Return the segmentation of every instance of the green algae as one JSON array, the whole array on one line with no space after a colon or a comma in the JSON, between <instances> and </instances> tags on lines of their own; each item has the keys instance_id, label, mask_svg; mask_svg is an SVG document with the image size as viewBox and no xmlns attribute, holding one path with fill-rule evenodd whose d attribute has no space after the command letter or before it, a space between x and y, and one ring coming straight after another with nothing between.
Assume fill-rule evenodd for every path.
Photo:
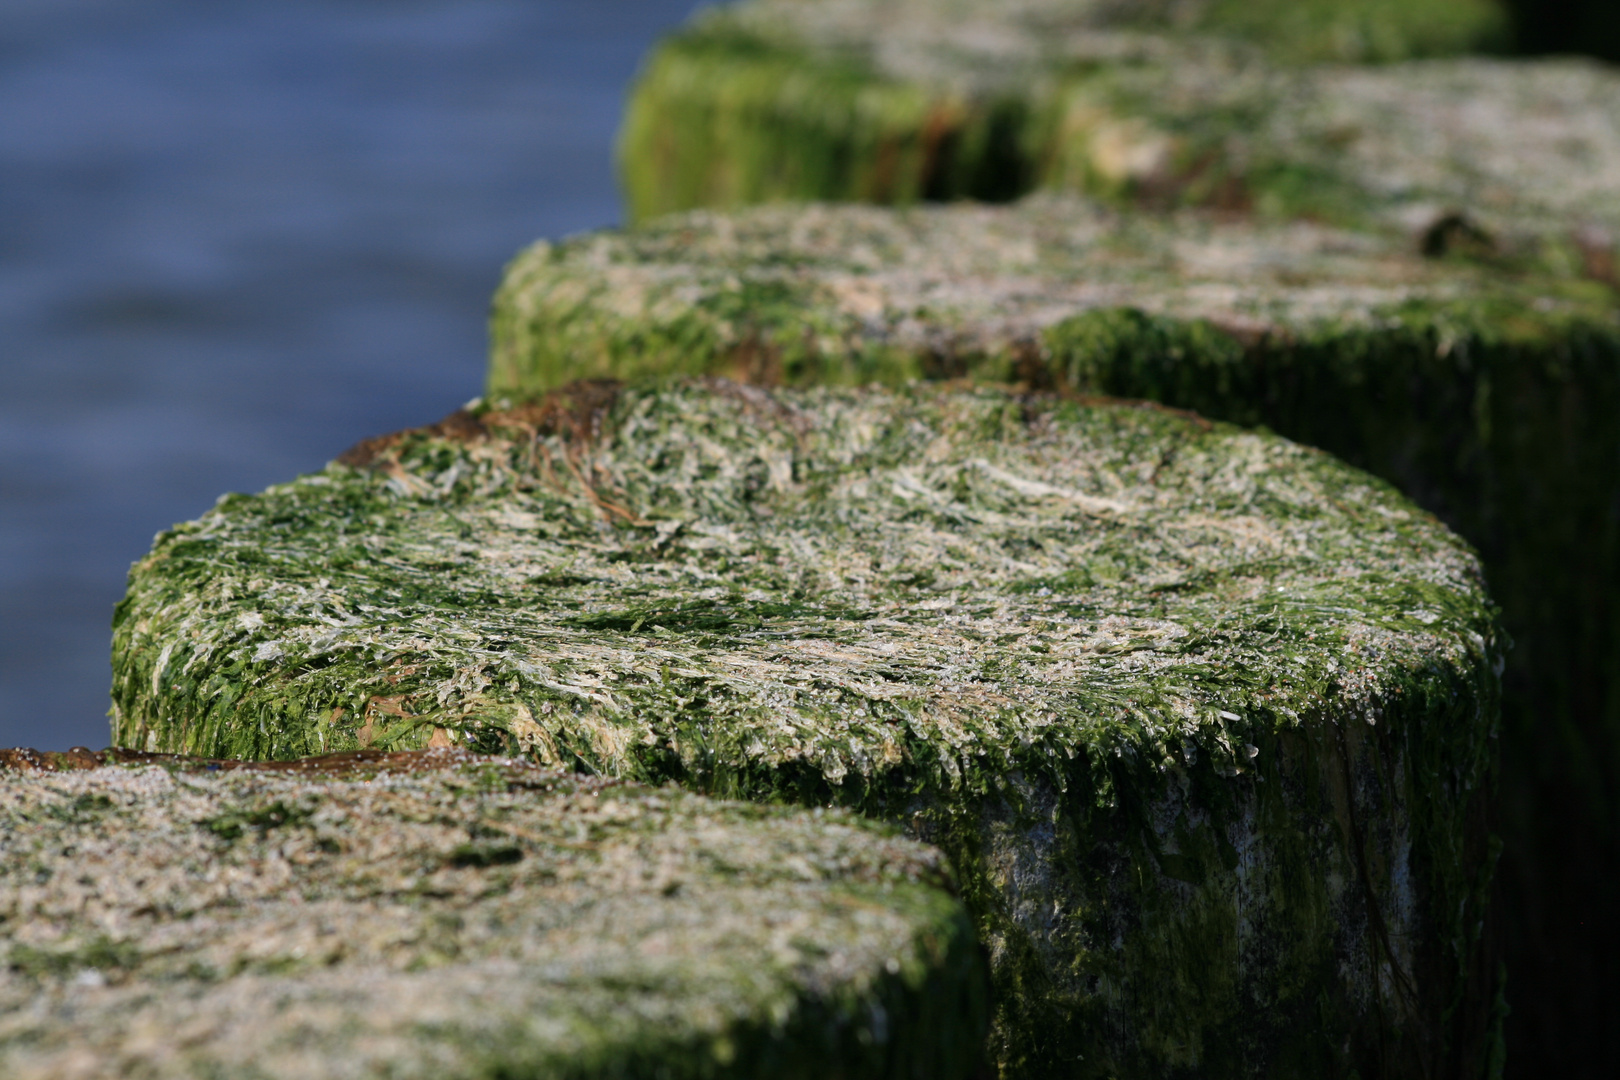
<instances>
[{"instance_id":1,"label":"green algae","mask_svg":"<svg viewBox=\"0 0 1620 1080\"><path fill-rule=\"evenodd\" d=\"M1569 60L1518 61L1458 56L1490 43L1483 4L1399 4L1400 17L1372 19L1369 4L1272 4L1206 4L1205 12L1252 13L1255 26L1283 30L1320 12L1389 29L1456 14L1478 34L1422 33L1374 50L1352 47L1339 57L1254 42L1196 21L1175 26L1097 5L828 4L757 0L704 14L649 55L631 97L620 138L621 171L630 216L638 221L681 209L817 200L896 204L963 199L1004 201L1036 189L1070 190L1151 207L1196 206L1340 222L1386 221L1445 207L1528 222L1559 236L1597 223L1612 232L1620 222L1612 176L1620 150L1620 77L1599 65ZM1299 65L1298 60L1409 59L1403 63ZM1371 39L1342 29L1325 35L1346 42Z\"/></svg>"},{"instance_id":2,"label":"green algae","mask_svg":"<svg viewBox=\"0 0 1620 1080\"><path fill-rule=\"evenodd\" d=\"M789 812L576 777L513 761L432 752L316 771L255 771L231 763L182 761L56 773L0 772L0 1070L8 1077L581 1077L971 1077L986 1019L982 961L939 854L841 811Z\"/></svg>"},{"instance_id":3,"label":"green algae","mask_svg":"<svg viewBox=\"0 0 1620 1080\"><path fill-rule=\"evenodd\" d=\"M257 757L447 741L528 753L549 764L759 800L845 805L898 823L947 851L991 955L998 997L993 1056L1005 1075L1234 1076L1287 1068L1332 1075L1462 1075L1483 1050L1476 1021L1493 990L1480 929L1493 855L1483 811L1492 780L1500 638L1470 550L1383 485L1319 452L1158 409L979 390L770 392L701 380L628 389L586 383L535 404L459 415L433 428L363 444L338 465L256 496L230 496L206 517L165 534L135 570L115 628L115 738L126 746Z\"/></svg>"},{"instance_id":4,"label":"green algae","mask_svg":"<svg viewBox=\"0 0 1620 1080\"><path fill-rule=\"evenodd\" d=\"M1094 376L1081 368L1109 354L1139 354L1159 381L1175 378L1184 358L1240 378L1250 349L1344 348L1347 365L1378 351L1381 338L1455 340L1483 334L1498 342L1553 348L1580 325L1605 334L1613 323L1613 290L1558 243L1532 233L1492 235L1490 253L1448 252L1475 225L1447 214L1420 231L1359 232L1301 223L1267 225L1209 215L1132 216L1068 197L1038 196L1013 207L917 208L903 213L874 208L818 206L675 215L626 232L601 232L534 246L511 262L494 303L489 394L522 398L583 377L632 378L661 373L716 373L760 383L796 385L961 377L1085 388ZM1237 392L1213 414L1253 424L1261 397L1243 405Z\"/></svg>"}]
</instances>

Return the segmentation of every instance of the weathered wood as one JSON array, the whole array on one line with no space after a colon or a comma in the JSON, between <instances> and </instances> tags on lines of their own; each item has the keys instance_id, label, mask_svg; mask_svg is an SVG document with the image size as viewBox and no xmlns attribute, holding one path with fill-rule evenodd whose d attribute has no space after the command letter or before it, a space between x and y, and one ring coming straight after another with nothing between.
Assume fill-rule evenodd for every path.
<instances>
[{"instance_id":1,"label":"weathered wood","mask_svg":"<svg viewBox=\"0 0 1620 1080\"><path fill-rule=\"evenodd\" d=\"M1387 487L1317 451L1142 404L947 389L769 392L721 380L631 387L586 383L527 406L462 413L433 428L364 443L323 473L221 506L165 535L134 571L115 631L116 735L125 746L260 757L443 740L529 752L549 763L757 799L844 804L899 823L949 852L992 955L998 992L997 1062L1020 1075L1243 1075L1275 1069L1415 1076L1483 1053L1479 921L1491 864L1482 815L1493 766L1500 637L1471 552Z\"/></svg>"},{"instance_id":2,"label":"weathered wood","mask_svg":"<svg viewBox=\"0 0 1620 1080\"><path fill-rule=\"evenodd\" d=\"M887 1077L914 1079L973 1076L986 1016L982 961L939 854L843 812L797 812L711 801L688 793L585 778L463 752L371 753L270 767L197 759L92 767L142 754L10 754L0 761L0 1072L10 1079L235 1076L272 1078L545 1076L562 1078Z\"/></svg>"}]
</instances>

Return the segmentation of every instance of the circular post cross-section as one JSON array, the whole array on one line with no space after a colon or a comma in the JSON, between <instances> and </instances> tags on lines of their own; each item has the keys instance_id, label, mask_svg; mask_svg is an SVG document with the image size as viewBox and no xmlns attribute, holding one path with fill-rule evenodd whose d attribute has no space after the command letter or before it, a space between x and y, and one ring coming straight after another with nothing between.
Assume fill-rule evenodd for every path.
<instances>
[{"instance_id":1,"label":"circular post cross-section","mask_svg":"<svg viewBox=\"0 0 1620 1080\"><path fill-rule=\"evenodd\" d=\"M546 764L760 800L845 805L897 823L948 852L991 957L996 995L993 1057L1018 1075L1231 1076L1268 1072L1420 1076L1480 1049L1487 1007L1479 923L1492 860L1484 813L1494 758L1500 640L1473 553L1387 486L1318 451L1153 406L957 388L779 392L702 379L629 388L586 382L517 409L461 412L434 427L365 442L321 473L220 505L165 535L133 572L115 636L115 735L133 748L268 758L449 743L527 753Z\"/></svg>"},{"instance_id":2,"label":"circular post cross-section","mask_svg":"<svg viewBox=\"0 0 1620 1080\"><path fill-rule=\"evenodd\" d=\"M979 1065L986 1014L982 958L939 853L845 812L807 812L712 801L693 794L575 776L452 750L364 755L271 770L200 760L56 771L0 771L0 1075L15 1080L237 1076L284 1080L529 1077L586 1080L854 1077L969 1080Z\"/></svg>"}]
</instances>

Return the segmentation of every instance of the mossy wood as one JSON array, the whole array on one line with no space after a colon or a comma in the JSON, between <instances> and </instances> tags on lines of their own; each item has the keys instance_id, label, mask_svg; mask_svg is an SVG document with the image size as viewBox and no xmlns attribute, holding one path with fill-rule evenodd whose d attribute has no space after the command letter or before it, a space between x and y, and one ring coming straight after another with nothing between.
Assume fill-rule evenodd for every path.
<instances>
[{"instance_id":1,"label":"mossy wood","mask_svg":"<svg viewBox=\"0 0 1620 1080\"><path fill-rule=\"evenodd\" d=\"M1494 251L1473 246L1464 219L1441 217L1420 241L1392 232L1357 233L1304 224L1271 226L1184 213L1165 217L1120 215L1051 195L1008 208L777 208L672 217L631 233L594 235L532 249L513 263L496 305L491 393L520 397L582 375L711 370L770 383L971 376L1158 401L1243 424L1263 424L1389 479L1479 547L1514 646L1505 678L1503 931L1525 1045L1558 1058L1582 1030L1600 1040L1616 1002L1608 969L1620 960L1611 889L1620 874L1620 511L1620 340L1609 255L1497 239Z\"/></svg>"},{"instance_id":2,"label":"mossy wood","mask_svg":"<svg viewBox=\"0 0 1620 1080\"><path fill-rule=\"evenodd\" d=\"M724 380L630 388L587 382L527 406L455 415L436 427L364 443L325 471L253 496L231 496L205 517L167 533L135 568L115 626L115 734L124 746L260 757L447 741L530 753L550 764L760 800L845 805L903 825L949 852L992 956L998 1000L993 1055L1006 1076L1468 1075L1485 1064L1494 972L1481 964L1481 909L1494 858L1483 817L1494 761L1500 640L1472 552L1386 486L1320 452L1164 410L972 389L763 391Z\"/></svg>"},{"instance_id":3,"label":"mossy wood","mask_svg":"<svg viewBox=\"0 0 1620 1080\"><path fill-rule=\"evenodd\" d=\"M526 763L432 751L266 772L202 760L57 772L0 771L0 1071L10 1080L93 1078L539 1078L972 1077L988 1015L982 959L938 853L841 811L784 811L542 770Z\"/></svg>"},{"instance_id":4,"label":"mossy wood","mask_svg":"<svg viewBox=\"0 0 1620 1080\"><path fill-rule=\"evenodd\" d=\"M1459 1L1210 4L1180 29L1152 16L1152 4L1029 2L755 0L701 15L649 55L631 96L620 137L620 167L630 215L639 220L682 209L812 200L896 203L967 198L1000 202L1036 189L1069 190L1155 207L1196 205L1342 223L1403 220L1447 210L1467 212L1497 231L1509 224L1558 236L1602 233L1605 246L1620 227L1620 73L1588 61L1518 61L1454 55L1489 44L1499 23L1494 4ZM1450 55L1395 64L1299 66L1289 58L1374 59ZM1338 29L1315 38L1293 32L1325 13ZM1253 15L1252 34L1234 33L1237 14Z\"/></svg>"}]
</instances>

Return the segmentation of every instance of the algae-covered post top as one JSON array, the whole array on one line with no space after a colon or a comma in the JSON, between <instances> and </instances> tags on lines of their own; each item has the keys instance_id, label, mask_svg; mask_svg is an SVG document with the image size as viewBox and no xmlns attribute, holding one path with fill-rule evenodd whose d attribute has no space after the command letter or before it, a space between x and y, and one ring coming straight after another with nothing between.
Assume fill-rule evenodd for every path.
<instances>
[{"instance_id":1,"label":"algae-covered post top","mask_svg":"<svg viewBox=\"0 0 1620 1080\"><path fill-rule=\"evenodd\" d=\"M1620 75L1596 63L1573 60L1518 61L1467 55L1502 44L1503 12L1493 0L1253 0L1184 4L754 0L701 14L651 53L632 94L621 133L620 160L631 216L643 220L671 210L810 200L898 203L962 198L1001 201L1037 189L1077 190L1155 207L1206 205L1230 211L1351 223L1388 222L1461 211L1483 220L1493 232L1510 226L1555 235L1620 231L1620 195L1611 179L1620 160Z\"/></svg>"},{"instance_id":2,"label":"algae-covered post top","mask_svg":"<svg viewBox=\"0 0 1620 1080\"><path fill-rule=\"evenodd\" d=\"M1423 237L1349 231L1311 223L1265 224L1192 213L1164 216L1124 215L1073 197L1040 195L1010 207L920 207L907 210L821 205L672 215L635 230L594 233L532 247L511 263L494 305L489 393L521 399L577 378L713 372L765 383L900 381L914 377L970 377L1082 388L1108 382L1108 365L1128 361L1159 369L1169 383L1214 366L1235 386L1260 379L1267 365L1250 354L1319 348L1347 354L1332 366L1377 367L1411 340L1516 339L1548 350L1566 346L1573 324L1614 332L1611 285L1587 279L1580 252L1496 238L1492 252L1469 248L1469 222L1442 216ZM1250 418L1273 392L1255 385L1256 400L1209 402L1218 416ZM1156 396L1138 384L1129 396Z\"/></svg>"},{"instance_id":3,"label":"algae-covered post top","mask_svg":"<svg viewBox=\"0 0 1620 1080\"><path fill-rule=\"evenodd\" d=\"M163 536L135 569L115 627L116 739L125 746L259 757L446 742L522 750L551 764L762 799L851 805L900 823L949 852L991 954L997 983L996 1061L1036 1076L1080 1055L1119 1076L1188 1068L1212 1076L1353 1058L1363 1070L1414 1076L1479 1049L1477 926L1489 864L1480 810L1491 770L1498 638L1475 558L1466 546L1383 484L1315 450L1159 408L957 387L771 392L718 379L629 385L587 382L529 404L462 412L431 428L366 442L321 473L220 505Z\"/></svg>"},{"instance_id":4,"label":"algae-covered post top","mask_svg":"<svg viewBox=\"0 0 1620 1080\"><path fill-rule=\"evenodd\" d=\"M519 762L432 750L295 770L257 771L232 763L184 762L57 772L0 769L0 1072L10 1080L240 1076L308 1080L382 1076L438 1080L498 1076L578 1078L971 1077L985 1022L983 976L969 921L948 892L940 854L843 812L789 812L541 770Z\"/></svg>"}]
</instances>

